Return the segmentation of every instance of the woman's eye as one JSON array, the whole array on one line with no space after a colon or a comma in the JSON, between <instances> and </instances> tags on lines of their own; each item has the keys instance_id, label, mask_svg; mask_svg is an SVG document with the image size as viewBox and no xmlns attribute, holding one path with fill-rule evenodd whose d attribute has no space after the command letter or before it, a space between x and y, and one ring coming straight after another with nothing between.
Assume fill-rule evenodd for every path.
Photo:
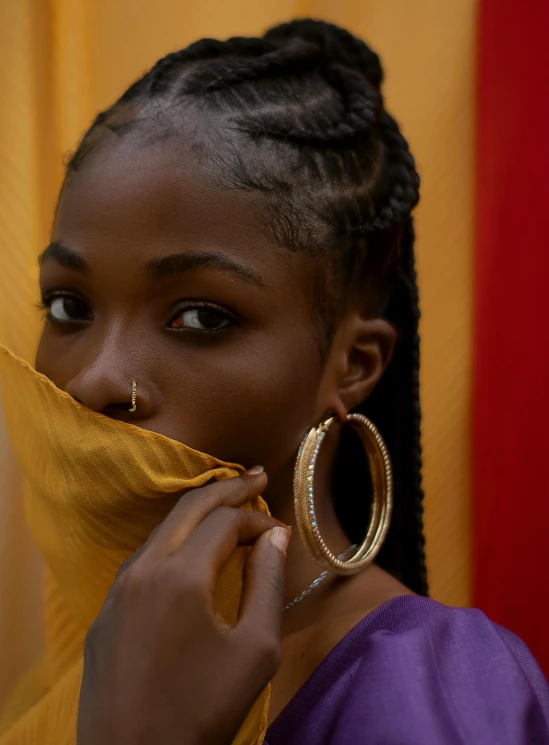
<instances>
[{"instance_id":1,"label":"woman's eye","mask_svg":"<svg viewBox=\"0 0 549 745\"><path fill-rule=\"evenodd\" d=\"M171 324L171 327L177 329L190 329L202 331L217 331L232 325L231 319L223 312L214 308L206 307L194 307L180 313Z\"/></svg>"},{"instance_id":2,"label":"woman's eye","mask_svg":"<svg viewBox=\"0 0 549 745\"><path fill-rule=\"evenodd\" d=\"M86 302L76 297L70 296L56 296L47 301L48 312L50 317L55 321L63 322L78 321L88 321L93 319L91 310Z\"/></svg>"}]
</instances>

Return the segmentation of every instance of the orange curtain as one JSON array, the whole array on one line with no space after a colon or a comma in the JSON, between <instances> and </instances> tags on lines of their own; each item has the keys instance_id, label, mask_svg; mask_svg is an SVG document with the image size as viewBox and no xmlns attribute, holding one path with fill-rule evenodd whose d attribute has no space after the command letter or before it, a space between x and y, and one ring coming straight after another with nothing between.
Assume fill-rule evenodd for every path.
<instances>
[{"instance_id":1,"label":"orange curtain","mask_svg":"<svg viewBox=\"0 0 549 745\"><path fill-rule=\"evenodd\" d=\"M40 325L32 304L36 301L36 256L47 240L48 227L62 173L62 158L74 145L96 111L108 106L132 80L164 54L203 36L253 35L280 21L303 16L321 17L345 26L368 41L380 53L387 73L386 94L388 105L402 124L418 161L423 181L422 200L417 216L419 270L422 301L424 439L427 549L432 597L453 604L469 603L469 410L474 82L473 76L475 0L368 0L262 0L205 0L201 3L163 0L0 0L0 89L3 93L0 127L0 340L31 361ZM20 484L0 418L0 596L11 600L0 607L0 700L12 676L35 655L39 640L35 597L41 570L26 537L20 497Z\"/></svg>"}]
</instances>

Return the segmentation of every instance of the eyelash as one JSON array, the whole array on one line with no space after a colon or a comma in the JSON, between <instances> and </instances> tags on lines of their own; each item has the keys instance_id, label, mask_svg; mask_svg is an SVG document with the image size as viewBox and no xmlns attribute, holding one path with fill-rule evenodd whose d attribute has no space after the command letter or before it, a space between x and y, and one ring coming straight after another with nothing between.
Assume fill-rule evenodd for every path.
<instances>
[{"instance_id":1,"label":"eyelash","mask_svg":"<svg viewBox=\"0 0 549 745\"><path fill-rule=\"evenodd\" d=\"M198 335L212 335L229 329L237 323L237 319L234 313L223 307L209 302L197 300L193 300L180 304L175 312L170 318L167 329L174 333L192 333ZM196 329L191 327L169 328L182 313L194 309L203 309L216 311L227 320L230 324L217 329ZM85 303L89 306L89 302L77 294L65 291L54 291L56 292L45 293L36 307L40 311L46 314L50 322L61 326L80 325L90 322L85 320L80 321L76 319L64 321L54 318L50 314L51 306L54 301L59 298L71 298Z\"/></svg>"},{"instance_id":2,"label":"eyelash","mask_svg":"<svg viewBox=\"0 0 549 745\"><path fill-rule=\"evenodd\" d=\"M169 324L173 324L176 319L183 313L187 311L196 309L201 310L210 310L218 312L223 319L229 321L229 325L216 329L197 329L189 327L185 328L168 328L168 330L174 333L193 333L197 335L213 335L229 329L237 323L237 319L236 315L225 308L219 305L205 301L195 300L189 300L179 305L176 311L171 317Z\"/></svg>"},{"instance_id":3,"label":"eyelash","mask_svg":"<svg viewBox=\"0 0 549 745\"><path fill-rule=\"evenodd\" d=\"M50 313L52 304L56 299L63 298L73 299L84 303L90 307L89 301L75 293L67 291L56 291L43 294L40 302L36 305L37 309L43 313L45 313L49 321L60 326L83 325L89 321L83 320L80 321L76 319L73 320L63 321L51 317Z\"/></svg>"}]
</instances>

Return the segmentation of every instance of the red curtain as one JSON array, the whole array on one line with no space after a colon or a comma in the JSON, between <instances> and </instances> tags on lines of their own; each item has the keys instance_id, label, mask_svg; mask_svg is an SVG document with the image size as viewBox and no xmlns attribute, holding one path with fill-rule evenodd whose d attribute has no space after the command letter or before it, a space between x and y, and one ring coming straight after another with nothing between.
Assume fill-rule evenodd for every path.
<instances>
[{"instance_id":1,"label":"red curtain","mask_svg":"<svg viewBox=\"0 0 549 745\"><path fill-rule=\"evenodd\" d=\"M480 0L478 35L478 89L476 217L473 438L473 602L493 619L511 629L525 640L549 676L549 202L549 0Z\"/></svg>"}]
</instances>

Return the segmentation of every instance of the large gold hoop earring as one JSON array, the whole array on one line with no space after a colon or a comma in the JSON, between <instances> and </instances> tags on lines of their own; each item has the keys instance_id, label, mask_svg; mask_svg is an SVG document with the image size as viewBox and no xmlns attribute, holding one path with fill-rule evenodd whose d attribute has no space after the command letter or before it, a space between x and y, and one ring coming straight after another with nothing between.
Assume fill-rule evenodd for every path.
<instances>
[{"instance_id":1,"label":"large gold hoop earring","mask_svg":"<svg viewBox=\"0 0 549 745\"><path fill-rule=\"evenodd\" d=\"M328 548L321 535L316 520L314 501L314 477L316 461L322 441L335 418L331 418L310 430L303 440L298 453L294 475L294 502L297 526L302 540L314 559L322 566L337 574L348 575L356 573L372 563L381 548L389 527L393 503L393 481L390 457L384 441L374 424L366 417L360 414L349 414L346 420L358 433L364 446L370 466L372 486L372 504L370 521L365 539L350 559L344 561L340 559Z\"/></svg>"}]
</instances>

